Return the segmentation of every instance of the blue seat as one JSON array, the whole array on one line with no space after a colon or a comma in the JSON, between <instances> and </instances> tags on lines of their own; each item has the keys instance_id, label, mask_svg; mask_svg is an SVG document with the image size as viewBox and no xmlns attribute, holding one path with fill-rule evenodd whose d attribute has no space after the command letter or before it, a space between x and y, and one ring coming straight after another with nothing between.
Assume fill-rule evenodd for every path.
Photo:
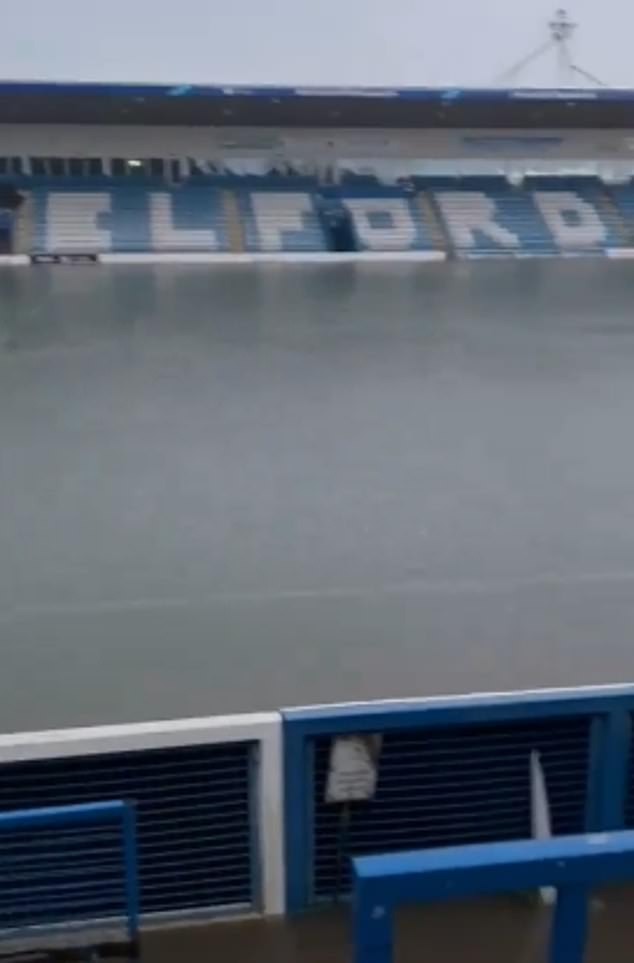
<instances>
[{"instance_id":1,"label":"blue seat","mask_svg":"<svg viewBox=\"0 0 634 963\"><path fill-rule=\"evenodd\" d=\"M538 255L596 253L622 244L622 232L618 214L610 205L604 189L596 178L542 178L526 179L521 187L512 186L503 178L443 179L437 182L428 182L425 186L433 198L451 244L458 255L473 256L511 254L517 256Z\"/></svg>"},{"instance_id":2,"label":"blue seat","mask_svg":"<svg viewBox=\"0 0 634 963\"><path fill-rule=\"evenodd\" d=\"M415 193L396 187L375 186L365 177L342 184L340 188L327 190L323 193L331 202L335 199L348 214L356 247L359 251L411 251L432 250L437 247L433 235L433 229L426 216Z\"/></svg>"},{"instance_id":3,"label":"blue seat","mask_svg":"<svg viewBox=\"0 0 634 963\"><path fill-rule=\"evenodd\" d=\"M33 235L32 248L35 253L59 253L225 251L229 248L226 219L220 190L210 186L150 190L136 185L119 187L103 186L75 188L36 188L33 192Z\"/></svg>"},{"instance_id":4,"label":"blue seat","mask_svg":"<svg viewBox=\"0 0 634 963\"><path fill-rule=\"evenodd\" d=\"M235 191L242 223L245 249L250 252L321 252L327 250L326 237L320 221L316 205L315 185L311 182L279 179L271 182L263 181Z\"/></svg>"}]
</instances>

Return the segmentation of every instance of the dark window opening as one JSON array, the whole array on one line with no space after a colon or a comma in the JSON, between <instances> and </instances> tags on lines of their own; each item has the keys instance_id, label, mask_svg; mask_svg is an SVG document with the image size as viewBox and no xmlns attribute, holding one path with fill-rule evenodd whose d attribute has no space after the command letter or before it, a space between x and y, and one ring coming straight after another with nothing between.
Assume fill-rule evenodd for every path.
<instances>
[{"instance_id":1,"label":"dark window opening","mask_svg":"<svg viewBox=\"0 0 634 963\"><path fill-rule=\"evenodd\" d=\"M151 158L149 162L149 172L152 177L157 177L161 178L164 174L164 163L163 159L159 158Z\"/></svg>"},{"instance_id":2,"label":"dark window opening","mask_svg":"<svg viewBox=\"0 0 634 963\"><path fill-rule=\"evenodd\" d=\"M188 159L189 167L189 172L190 176L195 177L203 176L204 172L197 162L191 158Z\"/></svg>"},{"instance_id":3,"label":"dark window opening","mask_svg":"<svg viewBox=\"0 0 634 963\"><path fill-rule=\"evenodd\" d=\"M147 162L135 160L128 160L126 164L127 170L126 172L128 176L139 178L146 176L146 170Z\"/></svg>"}]
</instances>

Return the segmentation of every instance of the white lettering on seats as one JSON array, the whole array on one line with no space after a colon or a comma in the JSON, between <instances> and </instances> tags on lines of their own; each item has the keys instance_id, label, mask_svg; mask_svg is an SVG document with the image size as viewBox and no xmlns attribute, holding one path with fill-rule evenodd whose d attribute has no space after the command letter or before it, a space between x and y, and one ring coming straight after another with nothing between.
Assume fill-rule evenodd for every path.
<instances>
[{"instance_id":1,"label":"white lettering on seats","mask_svg":"<svg viewBox=\"0 0 634 963\"><path fill-rule=\"evenodd\" d=\"M149 199L150 221L150 227L153 249L158 250L178 251L187 250L216 250L220 247L217 233L211 226L207 228L178 228L174 226L174 219L171 194L167 193L152 192ZM197 202L192 199L192 204Z\"/></svg>"},{"instance_id":2,"label":"white lettering on seats","mask_svg":"<svg viewBox=\"0 0 634 963\"><path fill-rule=\"evenodd\" d=\"M409 250L416 246L417 232L408 203L402 198L395 197L391 198L350 198L341 200L352 218L356 235L362 249L374 251Z\"/></svg>"},{"instance_id":3,"label":"white lettering on seats","mask_svg":"<svg viewBox=\"0 0 634 963\"><path fill-rule=\"evenodd\" d=\"M309 195L305 193L291 192L253 192L250 197L254 214L260 249L264 251L281 251L285 249L285 232L295 232L309 234L304 218L314 213Z\"/></svg>"},{"instance_id":4,"label":"white lettering on seats","mask_svg":"<svg viewBox=\"0 0 634 963\"><path fill-rule=\"evenodd\" d=\"M98 215L111 213L110 193L104 192L92 192L62 193L50 192L46 201L46 250L52 253L97 253L111 250L111 231L98 225Z\"/></svg>"},{"instance_id":5,"label":"white lettering on seats","mask_svg":"<svg viewBox=\"0 0 634 963\"><path fill-rule=\"evenodd\" d=\"M477 248L480 244L476 231L495 242L497 246L516 249L521 247L520 238L495 220L497 210L494 200L482 192L470 191L438 191L435 195L450 235L457 248Z\"/></svg>"},{"instance_id":6,"label":"white lettering on seats","mask_svg":"<svg viewBox=\"0 0 634 963\"><path fill-rule=\"evenodd\" d=\"M549 230L558 246L563 249L596 247L604 244L607 239L605 226L594 206L572 191L535 191L533 195L537 206Z\"/></svg>"}]
</instances>

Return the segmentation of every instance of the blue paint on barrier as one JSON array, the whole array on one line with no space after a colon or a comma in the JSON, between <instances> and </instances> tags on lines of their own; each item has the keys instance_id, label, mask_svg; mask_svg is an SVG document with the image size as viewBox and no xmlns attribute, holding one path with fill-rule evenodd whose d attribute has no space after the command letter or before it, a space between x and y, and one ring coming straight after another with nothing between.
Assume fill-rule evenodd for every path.
<instances>
[{"instance_id":1,"label":"blue paint on barrier","mask_svg":"<svg viewBox=\"0 0 634 963\"><path fill-rule=\"evenodd\" d=\"M284 735L285 826L287 911L293 913L305 909L319 897L315 889L315 866L322 833L326 831L322 815L319 829L316 822L315 748L317 741L354 733L380 733L384 738L410 733L432 740L454 731L459 742L480 731L482 726L491 727L505 739L513 739L513 727L540 724L556 738L561 730L560 749L555 741L551 757L545 756L546 783L556 805L559 784L564 796L577 788L570 781L570 767L573 757L567 747L572 720L586 721L586 762L579 802L580 820L571 831L617 829L623 828L628 777L633 785L631 757L631 714L634 710L634 686L556 692L537 692L490 696L317 707L283 711ZM528 805L529 754L523 742L518 750L525 754L525 791ZM370 852L378 837L365 833L362 852ZM497 793L491 795L491 813L503 802ZM517 767L508 771L508 778L517 779ZM381 784L381 764L379 760L379 788Z\"/></svg>"},{"instance_id":2,"label":"blue paint on barrier","mask_svg":"<svg viewBox=\"0 0 634 963\"><path fill-rule=\"evenodd\" d=\"M16 97L26 95L44 97L93 97L106 99L114 97L141 98L157 101L165 97L186 95L198 98L226 98L236 96L245 97L255 101L272 98L299 99L311 97L382 99L388 96L399 100L443 103L459 101L471 103L501 104L518 101L582 103L595 102L622 104L634 102L634 91L628 88L589 89L585 88L492 88L430 87L408 88L364 87L334 87L249 86L235 85L227 86L105 83L83 82L7 81L0 83L0 96Z\"/></svg>"},{"instance_id":3,"label":"blue paint on barrier","mask_svg":"<svg viewBox=\"0 0 634 963\"><path fill-rule=\"evenodd\" d=\"M632 718L631 711L616 708L605 718L604 741L601 757L601 779L600 812L597 827L602 830L617 830L624 827L628 775L631 763Z\"/></svg>"},{"instance_id":4,"label":"blue paint on barrier","mask_svg":"<svg viewBox=\"0 0 634 963\"><path fill-rule=\"evenodd\" d=\"M555 886L558 892L551 934L549 963L582 963L587 935L587 891L589 886L634 879L634 831L620 833L566 837L557 839L456 847L363 857L353 861L354 883L354 963L391 963L393 955L393 911L401 905L520 891Z\"/></svg>"}]
</instances>

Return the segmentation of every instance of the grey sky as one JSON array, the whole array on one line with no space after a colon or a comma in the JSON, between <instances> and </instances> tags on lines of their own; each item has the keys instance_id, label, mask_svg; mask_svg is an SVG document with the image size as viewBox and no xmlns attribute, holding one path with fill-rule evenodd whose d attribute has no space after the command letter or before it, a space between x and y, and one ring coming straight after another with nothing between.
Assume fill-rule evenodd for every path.
<instances>
[{"instance_id":1,"label":"grey sky","mask_svg":"<svg viewBox=\"0 0 634 963\"><path fill-rule=\"evenodd\" d=\"M551 0L315 0L111 0L104 4L76 0L21 0L20 6L11 4L4 25L10 27L11 42L4 45L0 75L6 78L69 79L330 84L487 85L498 73L545 39L545 24L557 4ZM575 61L613 85L634 86L634 3L630 0L571 0L567 10L580 24L574 43ZM523 83L550 85L557 82L553 55L522 76Z\"/></svg>"}]
</instances>

